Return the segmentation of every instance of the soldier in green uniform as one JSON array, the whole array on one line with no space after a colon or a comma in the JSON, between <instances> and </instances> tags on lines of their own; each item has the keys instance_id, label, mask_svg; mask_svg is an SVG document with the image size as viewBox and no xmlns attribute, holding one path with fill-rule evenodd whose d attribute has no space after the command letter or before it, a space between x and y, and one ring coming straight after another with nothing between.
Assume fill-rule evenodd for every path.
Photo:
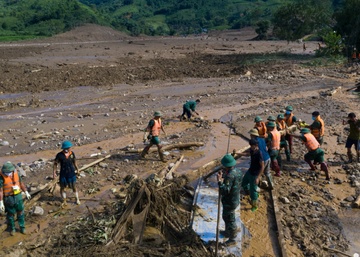
<instances>
[{"instance_id":1,"label":"soldier in green uniform","mask_svg":"<svg viewBox=\"0 0 360 257\"><path fill-rule=\"evenodd\" d=\"M32 199L26 188L24 184L21 180L21 177L14 165L10 162L6 162L2 167L1 171L0 182L0 212L6 212L8 227L10 229L10 233L12 236L16 233L15 226L15 219L14 217L16 213L21 233L25 235L25 221L24 206L21 192L25 192L27 199Z\"/></svg>"},{"instance_id":2,"label":"soldier in green uniform","mask_svg":"<svg viewBox=\"0 0 360 257\"><path fill-rule=\"evenodd\" d=\"M222 217L225 223L225 230L219 233L230 240L225 242L226 245L230 245L235 243L235 239L237 235L237 228L235 216L235 211L240 203L240 188L242 180L243 175L241 171L233 166L236 166L236 161L232 155L227 154L222 158L221 163L224 167L223 171L220 171L217 175L218 184L223 208Z\"/></svg>"},{"instance_id":3,"label":"soldier in green uniform","mask_svg":"<svg viewBox=\"0 0 360 257\"><path fill-rule=\"evenodd\" d=\"M196 113L198 115L200 114L195 110L198 103L200 103L200 99L195 100L197 101L187 101L183 106L183 112L181 116L180 117L180 121L187 118L184 117L186 113L186 115L188 120L190 121L192 114L192 112Z\"/></svg>"}]
</instances>

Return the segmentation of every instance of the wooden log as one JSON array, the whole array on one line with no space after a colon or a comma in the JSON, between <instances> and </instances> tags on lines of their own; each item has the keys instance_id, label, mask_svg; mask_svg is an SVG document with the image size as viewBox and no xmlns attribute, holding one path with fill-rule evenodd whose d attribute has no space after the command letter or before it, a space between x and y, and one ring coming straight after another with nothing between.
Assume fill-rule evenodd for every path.
<instances>
[{"instance_id":1,"label":"wooden log","mask_svg":"<svg viewBox=\"0 0 360 257\"><path fill-rule=\"evenodd\" d=\"M202 142L191 142L187 143L179 143L168 145L163 146L162 149L164 151L170 150L176 148L188 148L193 146L197 147L204 146L204 143ZM131 150L125 150L125 153L141 153L143 149L133 149ZM150 148L148 153L157 151L157 148Z\"/></svg>"},{"instance_id":2,"label":"wooden log","mask_svg":"<svg viewBox=\"0 0 360 257\"><path fill-rule=\"evenodd\" d=\"M339 87L329 92L328 95L331 96L335 94L339 91L340 91L342 87L340 85Z\"/></svg>"},{"instance_id":3,"label":"wooden log","mask_svg":"<svg viewBox=\"0 0 360 257\"><path fill-rule=\"evenodd\" d=\"M331 248L329 248L325 246L323 246L323 249L329 251L335 252L341 254L345 256L352 257L352 255L347 254L339 250Z\"/></svg>"},{"instance_id":4,"label":"wooden log","mask_svg":"<svg viewBox=\"0 0 360 257\"><path fill-rule=\"evenodd\" d=\"M165 176L165 179L169 180L173 179L173 174L177 168L178 168L184 157L184 155L180 155L182 156L177 160L175 164Z\"/></svg>"}]
</instances>

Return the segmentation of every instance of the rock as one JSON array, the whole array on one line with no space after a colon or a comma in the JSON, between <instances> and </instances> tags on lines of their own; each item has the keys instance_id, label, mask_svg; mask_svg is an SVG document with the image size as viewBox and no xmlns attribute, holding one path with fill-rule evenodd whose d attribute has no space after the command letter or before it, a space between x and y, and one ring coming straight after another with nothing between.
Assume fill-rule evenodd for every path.
<instances>
[{"instance_id":1,"label":"rock","mask_svg":"<svg viewBox=\"0 0 360 257\"><path fill-rule=\"evenodd\" d=\"M352 196L349 196L344 199L344 200L348 202L352 202L356 199Z\"/></svg>"},{"instance_id":2,"label":"rock","mask_svg":"<svg viewBox=\"0 0 360 257\"><path fill-rule=\"evenodd\" d=\"M9 142L7 141L1 141L0 139L0 146L9 146Z\"/></svg>"},{"instance_id":3,"label":"rock","mask_svg":"<svg viewBox=\"0 0 360 257\"><path fill-rule=\"evenodd\" d=\"M279 198L279 199L282 203L287 204L291 203L290 202L288 198L286 197L282 197L284 196L280 197Z\"/></svg>"},{"instance_id":4,"label":"rock","mask_svg":"<svg viewBox=\"0 0 360 257\"><path fill-rule=\"evenodd\" d=\"M106 163L100 162L99 165L101 168L106 168L104 169L108 168L108 164Z\"/></svg>"},{"instance_id":5,"label":"rock","mask_svg":"<svg viewBox=\"0 0 360 257\"><path fill-rule=\"evenodd\" d=\"M42 216L44 213L44 209L39 206L35 206L33 210L33 215L40 216Z\"/></svg>"}]
</instances>

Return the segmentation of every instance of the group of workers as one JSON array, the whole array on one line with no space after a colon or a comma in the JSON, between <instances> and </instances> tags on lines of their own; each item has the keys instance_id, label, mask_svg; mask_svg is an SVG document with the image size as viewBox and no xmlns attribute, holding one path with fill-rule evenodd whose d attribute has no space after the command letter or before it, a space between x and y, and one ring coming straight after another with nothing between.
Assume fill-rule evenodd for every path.
<instances>
[{"instance_id":1,"label":"group of workers","mask_svg":"<svg viewBox=\"0 0 360 257\"><path fill-rule=\"evenodd\" d=\"M310 165L310 170L317 171L316 165L320 165L320 170L324 171L327 181L331 178L328 166L324 158L324 151L321 147L323 141L325 125L318 111L312 113L313 124L309 125L297 119L294 115L292 106L287 106L285 114L280 113L277 117L269 116L266 123L258 116L254 118L255 126L249 132L251 139L249 140L250 148L249 152L237 152L235 149L232 154L227 154L222 158L221 163L224 169L218 173L217 177L223 208L222 216L225 223L225 230L219 232L225 237L230 239L224 243L230 245L236 243L237 229L235 218L235 211L240 202L239 192L241 188L249 192L251 201L251 210L255 212L258 208L258 187L260 178L264 173L269 184L270 191L273 186L270 169L274 170L276 176L281 176L280 168L281 164L280 150L284 147L287 161L291 161L291 155L293 147L293 137L299 138L306 148L308 152L304 155L304 160ZM347 148L348 159L348 163L354 162L351 149L354 144L356 152L357 162L360 162L360 122L354 113L349 113L347 121L343 120L343 125L350 124L350 132L347 138L345 147ZM242 156L251 156L249 169L244 175L236 166L235 155ZM297 128L300 128L300 135L296 135L291 132Z\"/></svg>"}]
</instances>

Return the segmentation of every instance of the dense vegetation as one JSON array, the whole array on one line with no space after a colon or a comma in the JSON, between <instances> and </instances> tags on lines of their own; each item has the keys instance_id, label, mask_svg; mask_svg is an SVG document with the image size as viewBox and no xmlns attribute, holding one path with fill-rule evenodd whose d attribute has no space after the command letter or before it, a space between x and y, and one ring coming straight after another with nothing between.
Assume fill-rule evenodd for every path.
<instances>
[{"instance_id":1,"label":"dense vegetation","mask_svg":"<svg viewBox=\"0 0 360 257\"><path fill-rule=\"evenodd\" d=\"M360 0L355 0L0 0L0 40L15 40L29 37L50 36L70 29L85 23L95 23L115 28L133 35L145 34L150 35L176 35L200 33L215 29L237 29L248 26L254 26L261 40L268 38L270 29L274 37L291 41L314 33L327 41L334 46L331 52L338 52L344 42L348 47L360 49Z\"/></svg>"}]
</instances>

